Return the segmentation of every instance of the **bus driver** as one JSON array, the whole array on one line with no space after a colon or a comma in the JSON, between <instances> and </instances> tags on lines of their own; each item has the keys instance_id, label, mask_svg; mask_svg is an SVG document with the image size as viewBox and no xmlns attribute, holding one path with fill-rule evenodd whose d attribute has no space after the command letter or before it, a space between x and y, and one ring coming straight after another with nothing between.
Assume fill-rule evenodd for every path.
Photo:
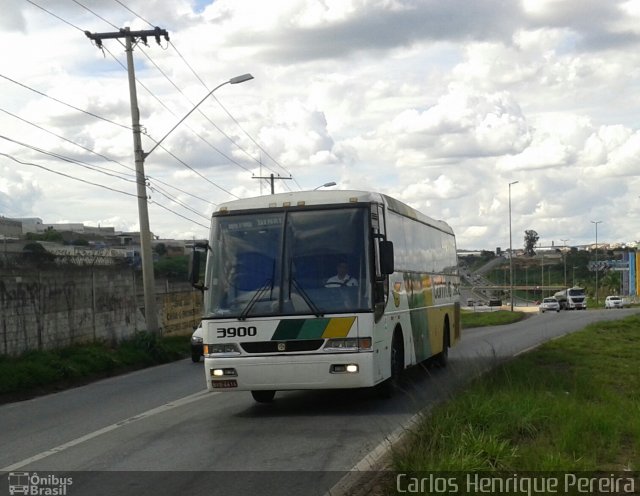
<instances>
[{"instance_id":1,"label":"bus driver","mask_svg":"<svg viewBox=\"0 0 640 496\"><path fill-rule=\"evenodd\" d=\"M348 274L348 265L346 261L340 261L337 266L337 274L329 278L326 282L324 286L328 288L335 287L349 287L358 286L358 281L354 278Z\"/></svg>"}]
</instances>

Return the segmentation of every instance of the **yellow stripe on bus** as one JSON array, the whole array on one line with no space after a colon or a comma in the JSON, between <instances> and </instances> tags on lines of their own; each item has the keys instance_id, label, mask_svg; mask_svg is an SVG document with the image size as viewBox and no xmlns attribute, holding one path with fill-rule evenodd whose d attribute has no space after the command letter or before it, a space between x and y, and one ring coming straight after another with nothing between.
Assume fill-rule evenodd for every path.
<instances>
[{"instance_id":1,"label":"yellow stripe on bus","mask_svg":"<svg viewBox=\"0 0 640 496\"><path fill-rule=\"evenodd\" d=\"M330 321L322 335L322 338L343 338L347 336L356 318L354 317L342 317L340 318L331 318Z\"/></svg>"}]
</instances>

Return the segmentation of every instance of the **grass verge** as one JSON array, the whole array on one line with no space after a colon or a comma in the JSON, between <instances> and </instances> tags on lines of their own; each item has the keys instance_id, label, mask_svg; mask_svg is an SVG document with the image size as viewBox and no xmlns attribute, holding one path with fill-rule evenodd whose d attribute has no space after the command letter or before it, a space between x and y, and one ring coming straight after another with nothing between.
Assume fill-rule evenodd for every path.
<instances>
[{"instance_id":1,"label":"grass verge","mask_svg":"<svg viewBox=\"0 0 640 496\"><path fill-rule=\"evenodd\" d=\"M31 351L17 357L0 356L0 403L19 399L23 399L77 385L87 383L93 380L153 365L170 362L190 355L189 336L176 336L159 338L146 332L138 332L132 339L121 342L116 348L103 343L82 344L51 351Z\"/></svg>"},{"instance_id":2,"label":"grass verge","mask_svg":"<svg viewBox=\"0 0 640 496\"><path fill-rule=\"evenodd\" d=\"M392 469L399 472L466 471L510 472L515 471L640 471L640 316L633 316L622 320L592 324L582 331L545 344L536 350L499 366L471 383L469 387L448 402L437 407L421 421L419 427L410 433L406 443L393 453ZM395 493L395 486L390 485L388 493Z\"/></svg>"},{"instance_id":3,"label":"grass verge","mask_svg":"<svg viewBox=\"0 0 640 496\"><path fill-rule=\"evenodd\" d=\"M489 312L474 312L466 310L461 310L461 324L463 329L488 326L510 324L524 319L528 315L523 312L514 312L502 310Z\"/></svg>"}]
</instances>

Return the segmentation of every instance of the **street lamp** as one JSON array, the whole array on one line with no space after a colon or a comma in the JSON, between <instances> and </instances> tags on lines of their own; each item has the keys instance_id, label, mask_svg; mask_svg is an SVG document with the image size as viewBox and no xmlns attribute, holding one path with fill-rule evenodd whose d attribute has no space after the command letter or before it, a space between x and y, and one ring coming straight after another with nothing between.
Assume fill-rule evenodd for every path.
<instances>
[{"instance_id":1,"label":"street lamp","mask_svg":"<svg viewBox=\"0 0 640 496\"><path fill-rule=\"evenodd\" d=\"M518 181L508 183L509 195L509 233L510 241L509 245L510 259L510 301L511 311L512 313L514 308L513 287L513 262L512 239L511 212L511 186L518 183Z\"/></svg>"},{"instance_id":2,"label":"street lamp","mask_svg":"<svg viewBox=\"0 0 640 496\"><path fill-rule=\"evenodd\" d=\"M316 190L317 190L324 187L328 187L335 186L336 184L336 182L335 182L331 181L333 182L328 182L321 185L313 189Z\"/></svg>"},{"instance_id":3,"label":"street lamp","mask_svg":"<svg viewBox=\"0 0 640 496\"><path fill-rule=\"evenodd\" d=\"M141 138L141 127L139 121L139 111L137 103L137 95L135 87L135 77L133 69L131 38L127 38L127 45L129 73L129 80L135 160L140 232L141 255L145 309L145 318L147 331L153 333L159 333L155 295L155 283L147 200L146 181L144 170L144 161L185 119L217 89L227 84L238 84L254 78L251 74L246 74L232 78L217 86L212 90L201 100L147 152L143 152Z\"/></svg>"},{"instance_id":4,"label":"street lamp","mask_svg":"<svg viewBox=\"0 0 640 496\"><path fill-rule=\"evenodd\" d=\"M569 239L561 239L562 242L563 240L563 251L564 271L564 284L566 290L567 284L567 276L566 257L566 243Z\"/></svg>"},{"instance_id":5,"label":"street lamp","mask_svg":"<svg viewBox=\"0 0 640 496\"><path fill-rule=\"evenodd\" d=\"M595 289L596 297L596 305L600 304L599 303L598 288L598 274L599 270L598 265L598 224L603 222L601 221L591 221L591 223L595 224L595 247L596 255L595 259L596 281L596 285Z\"/></svg>"}]
</instances>

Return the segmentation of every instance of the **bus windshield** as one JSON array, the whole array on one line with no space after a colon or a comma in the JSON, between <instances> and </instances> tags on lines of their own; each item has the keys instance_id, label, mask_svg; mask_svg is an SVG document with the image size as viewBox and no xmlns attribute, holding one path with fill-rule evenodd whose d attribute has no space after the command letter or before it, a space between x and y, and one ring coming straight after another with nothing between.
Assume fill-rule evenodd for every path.
<instances>
[{"instance_id":1,"label":"bus windshield","mask_svg":"<svg viewBox=\"0 0 640 496\"><path fill-rule=\"evenodd\" d=\"M236 318L243 319L247 317L314 314L320 316L329 313L349 313L372 310L370 277L368 209L360 207L347 207L318 210L265 211L213 217L211 249L206 278L209 290L205 295L205 315L210 318Z\"/></svg>"}]
</instances>

